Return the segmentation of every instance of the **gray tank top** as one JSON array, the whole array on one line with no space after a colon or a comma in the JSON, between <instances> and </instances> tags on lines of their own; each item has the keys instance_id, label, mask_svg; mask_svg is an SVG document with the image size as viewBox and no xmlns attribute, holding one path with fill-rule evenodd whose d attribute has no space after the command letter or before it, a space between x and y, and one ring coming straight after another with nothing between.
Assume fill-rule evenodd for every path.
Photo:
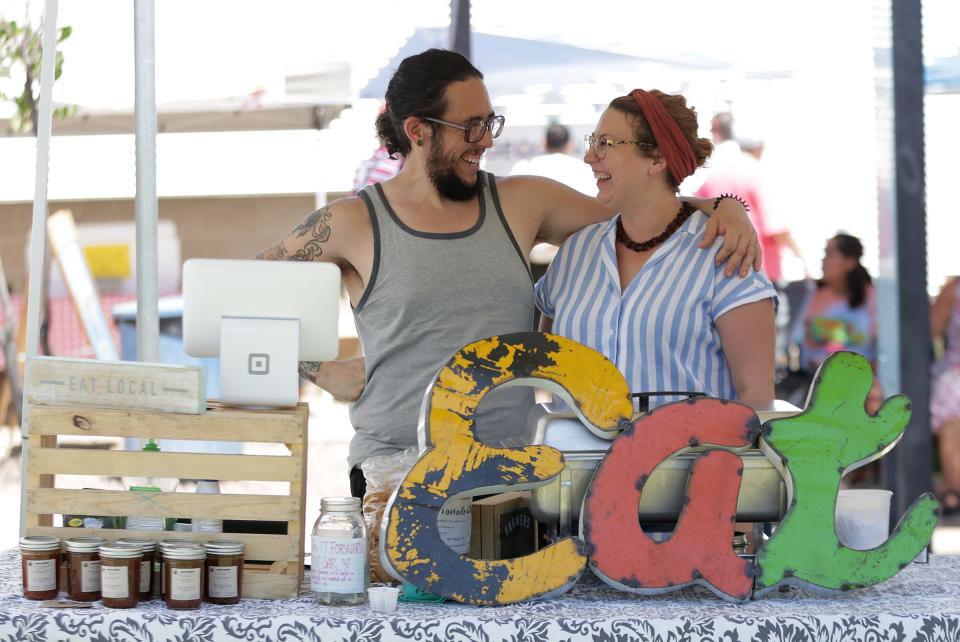
<instances>
[{"instance_id":1,"label":"gray tank top","mask_svg":"<svg viewBox=\"0 0 960 642\"><path fill-rule=\"evenodd\" d=\"M350 444L348 462L351 469L371 456L394 453L417 445L417 427L421 403L428 385L442 366L465 345L488 336L533 330L534 294L529 268L501 211L493 175L481 171L480 215L473 228L457 233L424 233L409 228L396 216L379 185L369 186L359 193L367 205L374 233L374 257L371 278L353 313L366 360L366 382L363 394L350 408L350 420L356 432ZM480 403L476 427L481 440L492 445L520 436L533 400L531 387L494 390Z\"/></svg>"}]
</instances>

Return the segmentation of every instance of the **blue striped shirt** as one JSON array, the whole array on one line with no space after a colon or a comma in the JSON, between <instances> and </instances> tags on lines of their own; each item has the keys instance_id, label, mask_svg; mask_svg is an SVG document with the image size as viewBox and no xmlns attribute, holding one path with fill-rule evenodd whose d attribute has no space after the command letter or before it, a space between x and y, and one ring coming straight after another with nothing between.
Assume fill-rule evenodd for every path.
<instances>
[{"instance_id":1,"label":"blue striped shirt","mask_svg":"<svg viewBox=\"0 0 960 642\"><path fill-rule=\"evenodd\" d=\"M544 277L536 285L537 306L553 320L553 332L597 350L613 361L625 376L632 392L675 391L698 391L718 398L734 399L736 394L715 321L730 309L777 295L770 281L763 273L751 272L746 278L724 276L723 265L715 266L715 257L723 242L719 238L708 250L699 248L708 217L696 210L679 230L656 250L621 295L614 234L618 217L585 228L572 235L559 250ZM683 397L651 397L651 408Z\"/></svg>"}]
</instances>

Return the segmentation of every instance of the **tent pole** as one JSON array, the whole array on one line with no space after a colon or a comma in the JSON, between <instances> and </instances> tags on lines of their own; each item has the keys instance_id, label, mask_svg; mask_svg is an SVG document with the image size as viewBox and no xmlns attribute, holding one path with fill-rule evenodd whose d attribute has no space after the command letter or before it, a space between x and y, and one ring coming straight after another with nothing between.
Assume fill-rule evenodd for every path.
<instances>
[{"instance_id":1,"label":"tent pole","mask_svg":"<svg viewBox=\"0 0 960 642\"><path fill-rule=\"evenodd\" d=\"M46 0L43 21L43 31L39 105L37 128L37 145L35 179L35 196L33 200L28 299L26 352L26 368L30 368L30 359L38 354L41 303L46 235L48 174L49 170L49 152L52 124L52 92L56 57L58 0ZM27 505L26 501L27 475L27 465L29 453L29 417L27 402L27 386L24 384L21 411L21 434L22 438L20 500L20 536L24 535L26 527ZM18 364L14 363L6 366L16 368Z\"/></svg>"},{"instance_id":2,"label":"tent pole","mask_svg":"<svg viewBox=\"0 0 960 642\"><path fill-rule=\"evenodd\" d=\"M134 9L135 31L135 133L136 155L136 194L135 199L137 254L137 360L151 362L159 361L158 348L159 323L158 314L158 284L157 229L158 207L156 184L156 142L157 124L155 90L155 0L136 0Z\"/></svg>"},{"instance_id":3,"label":"tent pole","mask_svg":"<svg viewBox=\"0 0 960 642\"><path fill-rule=\"evenodd\" d=\"M458 53L471 60L471 23L470 0L451 0L451 20L449 30L449 49Z\"/></svg>"}]
</instances>

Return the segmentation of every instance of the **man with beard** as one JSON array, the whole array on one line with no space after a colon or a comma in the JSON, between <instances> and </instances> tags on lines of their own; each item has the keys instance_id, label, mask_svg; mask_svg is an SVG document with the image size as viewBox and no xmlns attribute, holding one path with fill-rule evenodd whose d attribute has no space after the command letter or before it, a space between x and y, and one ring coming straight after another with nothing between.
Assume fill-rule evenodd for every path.
<instances>
[{"instance_id":1,"label":"man with beard","mask_svg":"<svg viewBox=\"0 0 960 642\"><path fill-rule=\"evenodd\" d=\"M257 258L276 260L330 261L340 266L364 352L364 358L300 365L302 374L340 399L351 400L350 418L355 430L348 456L352 494L362 498L366 484L359 465L371 456L395 453L416 446L419 411L425 388L442 365L463 346L479 338L534 329L534 291L527 258L535 242L559 244L574 231L613 215L594 199L547 178L524 176L497 178L479 169L481 158L501 131L505 120L494 112L480 72L458 53L433 49L404 59L388 85L385 110L377 119L377 133L388 151L406 159L401 172L389 181L365 188L355 197L336 201L309 215L287 238L260 253ZM520 437L533 396L530 387L497 390L482 402L476 424L481 440L504 445ZM756 237L740 205L727 199L721 205L703 242L708 247L718 233L728 232L719 261L730 255L729 274L739 265L744 275L759 259ZM713 210L713 201L689 199L707 211Z\"/></svg>"}]
</instances>

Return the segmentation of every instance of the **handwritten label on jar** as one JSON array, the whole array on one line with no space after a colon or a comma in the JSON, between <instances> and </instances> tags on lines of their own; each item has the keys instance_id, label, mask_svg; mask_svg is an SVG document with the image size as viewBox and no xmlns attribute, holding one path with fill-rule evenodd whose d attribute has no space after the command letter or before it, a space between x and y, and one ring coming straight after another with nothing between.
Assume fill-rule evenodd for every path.
<instances>
[{"instance_id":1,"label":"handwritten label on jar","mask_svg":"<svg viewBox=\"0 0 960 642\"><path fill-rule=\"evenodd\" d=\"M56 560L50 559L46 560L26 560L27 576L27 590L32 591L47 591L56 589L56 573L58 569Z\"/></svg>"},{"instance_id":2,"label":"handwritten label on jar","mask_svg":"<svg viewBox=\"0 0 960 642\"><path fill-rule=\"evenodd\" d=\"M152 564L150 560L145 560L140 563L140 581L139 592L144 593L150 591L151 569Z\"/></svg>"},{"instance_id":3,"label":"handwritten label on jar","mask_svg":"<svg viewBox=\"0 0 960 642\"><path fill-rule=\"evenodd\" d=\"M129 597L128 568L124 565L122 566L102 566L102 598L125 599Z\"/></svg>"},{"instance_id":4,"label":"handwritten label on jar","mask_svg":"<svg viewBox=\"0 0 960 642\"><path fill-rule=\"evenodd\" d=\"M215 598L228 598L237 596L237 566L208 566L208 586L209 596Z\"/></svg>"},{"instance_id":5,"label":"handwritten label on jar","mask_svg":"<svg viewBox=\"0 0 960 642\"><path fill-rule=\"evenodd\" d=\"M81 564L81 592L86 593L93 592L97 592L101 590L101 560L93 560L91 561L83 561Z\"/></svg>"},{"instance_id":6,"label":"handwritten label on jar","mask_svg":"<svg viewBox=\"0 0 960 642\"><path fill-rule=\"evenodd\" d=\"M201 569L179 569L173 568L171 571L171 576L170 599L181 601L200 600L201 580Z\"/></svg>"},{"instance_id":7,"label":"handwritten label on jar","mask_svg":"<svg viewBox=\"0 0 960 642\"><path fill-rule=\"evenodd\" d=\"M311 588L313 592L351 593L362 593L365 589L365 563L367 556L367 540L363 538L335 538L313 537L311 549Z\"/></svg>"}]
</instances>

